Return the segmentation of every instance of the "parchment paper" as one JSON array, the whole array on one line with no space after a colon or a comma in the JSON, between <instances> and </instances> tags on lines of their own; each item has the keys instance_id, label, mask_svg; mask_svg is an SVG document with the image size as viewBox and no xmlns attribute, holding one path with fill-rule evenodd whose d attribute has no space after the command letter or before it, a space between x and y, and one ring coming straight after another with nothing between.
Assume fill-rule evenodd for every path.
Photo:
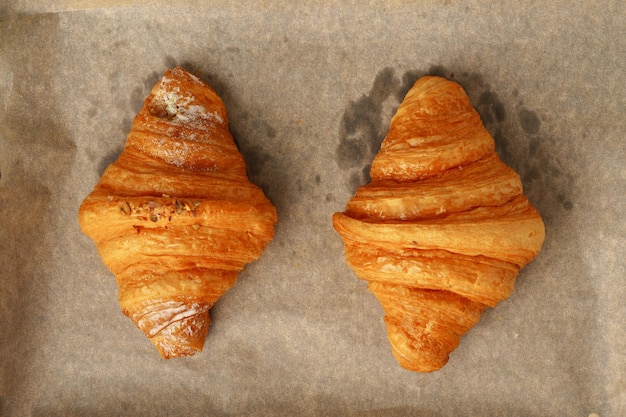
<instances>
[{"instance_id":1,"label":"parchment paper","mask_svg":"<svg viewBox=\"0 0 626 417\"><path fill-rule=\"evenodd\" d=\"M623 1L574 2L348 1L297 2L229 1L186 2L5 1L0 11L0 414L10 416L112 415L319 416L626 416L625 262L624 257L626 90L624 86L626 10ZM411 84L422 74L440 74L463 84L495 140L502 159L520 173L528 196L543 216L548 234L541 254L520 273L513 296L485 313L441 371L429 375L402 370L391 355L378 302L344 262L342 243L332 228L331 213L341 211L358 186L368 181L367 172L398 103ZM226 103L234 136L246 160L251 180L262 187L279 212L276 236L260 259L247 267L236 284L211 311L213 322L202 354L166 362L118 307L116 282L99 258L93 243L79 231L76 211L107 165L119 155L132 120L155 81L173 65L183 65L213 85Z\"/></svg>"}]
</instances>

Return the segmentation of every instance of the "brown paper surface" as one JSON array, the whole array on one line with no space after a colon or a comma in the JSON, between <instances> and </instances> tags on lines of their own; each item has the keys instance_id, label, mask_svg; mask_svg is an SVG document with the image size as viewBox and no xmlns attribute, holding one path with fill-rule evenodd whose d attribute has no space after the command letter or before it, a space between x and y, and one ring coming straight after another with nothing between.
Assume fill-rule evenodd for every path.
<instances>
[{"instance_id":1,"label":"brown paper surface","mask_svg":"<svg viewBox=\"0 0 626 417\"><path fill-rule=\"evenodd\" d=\"M0 5L0 416L102 415L329 416L495 416L626 416L625 245L626 116L624 77L626 42L626 9L623 2L463 2L457 1L391 2L208 2L40 1L24 0ZM513 296L485 313L441 371L420 375L399 368L390 351L378 302L343 261L343 246L331 223L332 212L341 211L358 186L367 181L367 170L403 93L422 74L440 74L463 84L496 142L500 157L521 174L526 193L545 219L547 237L541 254L520 273ZM231 129L247 163L251 180L262 187L279 212L276 236L259 260L246 267L235 286L211 309L212 323L203 352L193 357L165 361L119 309L115 281L98 256L94 244L78 230L77 207L122 148L132 120L155 81L173 65L183 65L213 85L228 106Z\"/></svg>"}]
</instances>

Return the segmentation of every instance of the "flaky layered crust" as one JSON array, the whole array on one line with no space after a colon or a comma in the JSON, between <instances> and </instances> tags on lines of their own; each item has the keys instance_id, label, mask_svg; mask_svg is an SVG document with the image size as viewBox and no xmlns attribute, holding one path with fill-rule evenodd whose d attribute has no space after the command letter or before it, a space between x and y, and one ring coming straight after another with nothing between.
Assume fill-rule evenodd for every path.
<instances>
[{"instance_id":1,"label":"flaky layered crust","mask_svg":"<svg viewBox=\"0 0 626 417\"><path fill-rule=\"evenodd\" d=\"M115 275L119 288L119 302L123 311L150 339L164 358L191 355L202 349L210 322L208 310L235 283L238 273L248 263L257 259L272 239L277 215L274 207L261 190L248 180L244 161L235 144L228 128L227 112L222 101L209 85L182 68L176 67L166 73L154 87L134 121L123 151L117 160L106 169L98 184L79 207L79 223L84 233L93 239L104 262Z\"/></svg>"},{"instance_id":2,"label":"flaky layered crust","mask_svg":"<svg viewBox=\"0 0 626 417\"><path fill-rule=\"evenodd\" d=\"M393 353L403 368L428 373L441 368L447 363L449 355L458 345L461 337L479 320L483 311L509 296L519 271L538 254L545 236L544 225L539 214L524 195L519 176L498 158L493 141L460 85L442 78L426 76L419 79L410 90L391 121L390 129L371 167L371 183L359 188L342 213L334 213L333 225L344 241L346 260L359 278L369 281L368 286L380 302L385 312L385 322Z\"/></svg>"}]
</instances>

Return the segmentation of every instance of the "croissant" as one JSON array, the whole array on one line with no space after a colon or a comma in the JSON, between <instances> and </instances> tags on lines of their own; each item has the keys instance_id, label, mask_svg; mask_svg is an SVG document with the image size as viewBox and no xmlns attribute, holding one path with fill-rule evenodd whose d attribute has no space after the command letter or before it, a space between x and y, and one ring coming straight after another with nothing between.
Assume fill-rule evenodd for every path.
<instances>
[{"instance_id":1,"label":"croissant","mask_svg":"<svg viewBox=\"0 0 626 417\"><path fill-rule=\"evenodd\" d=\"M417 80L400 105L370 169L371 182L359 188L342 213L333 214L333 224L344 243L346 261L360 279L368 281L368 287L380 302L385 314L384 321L393 354L402 367L417 372L433 372L444 366L463 335L479 320L483 311L511 295L518 272L538 254L545 237L544 224L539 214L524 195L519 175L501 161L495 152L495 144L460 84L438 77L426 76Z\"/></svg>"},{"instance_id":2,"label":"croissant","mask_svg":"<svg viewBox=\"0 0 626 417\"><path fill-rule=\"evenodd\" d=\"M168 71L154 87L134 120L124 148L118 159L108 166L99 182L79 207L78 217L81 230L94 241L104 263L115 275L119 290L118 296L121 309L152 342L164 358L188 356L202 350L210 323L209 310L220 297L235 284L238 272L259 257L273 237L277 214L275 208L260 189L248 180L245 163L229 131L226 109L221 99L209 85L180 67Z\"/></svg>"}]
</instances>

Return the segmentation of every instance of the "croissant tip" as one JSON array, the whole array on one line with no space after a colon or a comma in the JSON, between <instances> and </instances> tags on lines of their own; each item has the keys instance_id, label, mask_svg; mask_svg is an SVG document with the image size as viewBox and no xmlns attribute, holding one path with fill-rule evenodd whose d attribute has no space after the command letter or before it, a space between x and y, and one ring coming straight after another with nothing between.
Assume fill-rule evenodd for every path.
<instances>
[{"instance_id":1,"label":"croissant tip","mask_svg":"<svg viewBox=\"0 0 626 417\"><path fill-rule=\"evenodd\" d=\"M173 323L164 329L159 333L150 339L160 354L165 359L192 356L202 351L209 327L210 323L210 319L207 311L197 316L193 316Z\"/></svg>"},{"instance_id":2,"label":"croissant tip","mask_svg":"<svg viewBox=\"0 0 626 417\"><path fill-rule=\"evenodd\" d=\"M171 78L175 78L182 79L186 78L191 80L197 84L201 84L204 87L213 90L211 86L200 78L197 75L180 65L178 65L167 70L160 80Z\"/></svg>"},{"instance_id":3,"label":"croissant tip","mask_svg":"<svg viewBox=\"0 0 626 417\"><path fill-rule=\"evenodd\" d=\"M404 362L398 359L397 360L402 368L408 371L420 373L433 373L442 369L446 364L447 364L448 360L447 357L445 363L440 366L429 366L417 365L410 363Z\"/></svg>"},{"instance_id":4,"label":"croissant tip","mask_svg":"<svg viewBox=\"0 0 626 417\"><path fill-rule=\"evenodd\" d=\"M194 349L193 348L185 349L181 349L179 348L175 350L167 349L162 346L156 346L157 349L161 357L165 360L175 359L176 358L189 357L193 356L198 353L202 352L202 347Z\"/></svg>"}]
</instances>

